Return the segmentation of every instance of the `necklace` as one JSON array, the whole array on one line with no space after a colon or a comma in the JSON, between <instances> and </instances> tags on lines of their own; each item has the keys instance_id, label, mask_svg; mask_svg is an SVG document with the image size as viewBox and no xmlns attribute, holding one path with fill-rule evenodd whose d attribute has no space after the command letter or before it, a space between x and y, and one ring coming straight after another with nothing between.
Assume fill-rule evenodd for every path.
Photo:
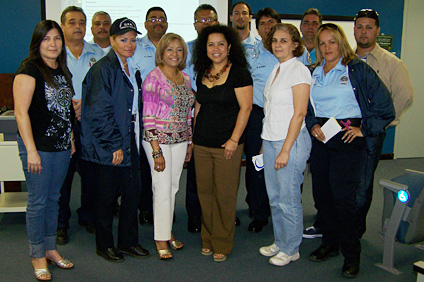
<instances>
[{"instance_id":1,"label":"necklace","mask_svg":"<svg viewBox=\"0 0 424 282\"><path fill-rule=\"evenodd\" d=\"M227 64L222 68L220 72L215 75L213 75L211 74L212 64L206 71L204 77L208 79L210 82L214 82L214 81L219 79L224 72L226 71L229 66L231 62L228 60Z\"/></svg>"}]
</instances>

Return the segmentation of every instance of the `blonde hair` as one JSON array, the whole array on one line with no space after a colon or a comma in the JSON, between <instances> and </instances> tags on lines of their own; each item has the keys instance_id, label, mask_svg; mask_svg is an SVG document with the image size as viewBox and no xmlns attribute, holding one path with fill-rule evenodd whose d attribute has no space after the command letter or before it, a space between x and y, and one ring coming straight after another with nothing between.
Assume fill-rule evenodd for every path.
<instances>
[{"instance_id":1,"label":"blonde hair","mask_svg":"<svg viewBox=\"0 0 424 282\"><path fill-rule=\"evenodd\" d=\"M319 37L321 32L325 30L329 30L333 38L337 43L339 47L339 51L342 57L342 64L345 66L352 60L357 57L352 49L349 44L346 36L344 32L341 27L335 24L331 23L323 24L319 27L316 37L314 39L316 55L316 59L315 66L320 65L324 60L323 56L319 47L319 41L320 41Z\"/></svg>"},{"instance_id":2,"label":"blonde hair","mask_svg":"<svg viewBox=\"0 0 424 282\"><path fill-rule=\"evenodd\" d=\"M163 64L163 55L165 50L169 45L172 41L177 40L181 43L183 50L183 58L181 62L178 66L178 69L181 70L185 69L186 65L187 53L187 47L185 42L181 36L177 34L173 33L168 33L163 36L162 37L158 43L156 50L155 57L155 62L156 66L164 65Z\"/></svg>"}]
</instances>

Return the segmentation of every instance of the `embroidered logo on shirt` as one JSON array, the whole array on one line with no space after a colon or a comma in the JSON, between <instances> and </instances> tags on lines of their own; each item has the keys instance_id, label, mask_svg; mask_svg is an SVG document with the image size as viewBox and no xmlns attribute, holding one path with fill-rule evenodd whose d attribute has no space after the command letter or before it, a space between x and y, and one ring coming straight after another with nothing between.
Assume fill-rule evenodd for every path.
<instances>
[{"instance_id":1,"label":"embroidered logo on shirt","mask_svg":"<svg viewBox=\"0 0 424 282\"><path fill-rule=\"evenodd\" d=\"M92 57L91 59L90 57L89 67L91 67L95 62L96 64L97 59L96 61L96 58Z\"/></svg>"},{"instance_id":2,"label":"embroidered logo on shirt","mask_svg":"<svg viewBox=\"0 0 424 282\"><path fill-rule=\"evenodd\" d=\"M343 85L348 85L348 80L349 80L347 76L346 77L345 75L341 77L340 80L340 84Z\"/></svg>"}]
</instances>

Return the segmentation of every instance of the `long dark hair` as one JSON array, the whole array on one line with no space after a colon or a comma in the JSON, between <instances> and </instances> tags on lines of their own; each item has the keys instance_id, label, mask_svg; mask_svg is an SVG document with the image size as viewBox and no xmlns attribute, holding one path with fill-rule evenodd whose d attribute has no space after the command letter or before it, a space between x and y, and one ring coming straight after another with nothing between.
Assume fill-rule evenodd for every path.
<instances>
[{"instance_id":1,"label":"long dark hair","mask_svg":"<svg viewBox=\"0 0 424 282\"><path fill-rule=\"evenodd\" d=\"M228 58L233 64L239 66L243 68L248 69L248 64L243 46L242 46L240 38L236 30L231 27L223 25L212 25L214 26L209 26L202 29L196 42L195 47L193 53L193 59L194 69L197 74L199 78L203 76L206 70L210 67L212 63L211 59L207 55L207 41L210 34L216 33L223 34L225 38L229 45L231 45L230 52Z\"/></svg>"},{"instance_id":2,"label":"long dark hair","mask_svg":"<svg viewBox=\"0 0 424 282\"><path fill-rule=\"evenodd\" d=\"M40 51L40 45L42 41L46 35L50 30L54 29L58 30L59 33L62 40L62 47L61 52L57 59L58 65L64 73L66 81L71 89L73 90L72 83L72 76L67 66L66 52L66 48L63 33L59 25L55 21L49 20L44 20L39 23L36 26L33 33L30 45L29 56L23 61L23 65L25 68L28 61L33 61L42 74L47 84L51 86L56 88L57 86L53 76L41 56Z\"/></svg>"}]
</instances>

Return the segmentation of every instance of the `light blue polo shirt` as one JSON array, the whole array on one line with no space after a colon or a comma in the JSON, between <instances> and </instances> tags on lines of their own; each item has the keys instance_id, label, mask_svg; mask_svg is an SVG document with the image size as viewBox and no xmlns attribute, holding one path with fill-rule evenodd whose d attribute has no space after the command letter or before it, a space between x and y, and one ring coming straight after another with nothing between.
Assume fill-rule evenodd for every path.
<instances>
[{"instance_id":1,"label":"light blue polo shirt","mask_svg":"<svg viewBox=\"0 0 424 282\"><path fill-rule=\"evenodd\" d=\"M194 91L197 91L196 78L196 76L194 70L194 66L192 60L193 52L196 41L196 39L186 43L187 45L187 54L186 67L183 71L187 74L188 74L191 80L191 86Z\"/></svg>"},{"instance_id":2,"label":"light blue polo shirt","mask_svg":"<svg viewBox=\"0 0 424 282\"><path fill-rule=\"evenodd\" d=\"M256 48L257 46L261 41L260 37L256 36L255 36L250 32L248 37L243 41L242 40L242 44L244 48L246 53L246 57L249 64L249 70L250 70L253 60L255 60L257 57L258 56Z\"/></svg>"},{"instance_id":3,"label":"light blue polo shirt","mask_svg":"<svg viewBox=\"0 0 424 282\"><path fill-rule=\"evenodd\" d=\"M109 52L112 47L111 45L107 46L109 47L103 48L97 44L94 40L94 39L88 42L88 43L92 45L101 49L102 49L102 50L105 56L108 52L109 54Z\"/></svg>"},{"instance_id":4,"label":"light blue polo shirt","mask_svg":"<svg viewBox=\"0 0 424 282\"><path fill-rule=\"evenodd\" d=\"M277 58L265 48L263 43L261 40L256 46L256 57L250 60L250 70L253 81L253 103L263 108L264 104L263 91L268 78L272 71L275 65L279 62Z\"/></svg>"},{"instance_id":5,"label":"light blue polo shirt","mask_svg":"<svg viewBox=\"0 0 424 282\"><path fill-rule=\"evenodd\" d=\"M138 103L139 91L137 82L135 74L138 69L139 71L139 68L133 59L134 58L127 58L127 63L130 75L128 75L125 71L125 69L121 59L118 55L117 57L119 62L122 70L125 74L131 83L133 87L133 93L134 93L133 97L132 114L137 114L138 110Z\"/></svg>"},{"instance_id":6,"label":"light blue polo shirt","mask_svg":"<svg viewBox=\"0 0 424 282\"><path fill-rule=\"evenodd\" d=\"M138 40L136 49L132 58L133 58L135 62L138 66L140 68L140 72L142 80L144 81L147 75L156 67L155 62L155 56L156 48L150 40L146 34L145 36Z\"/></svg>"},{"instance_id":7,"label":"light blue polo shirt","mask_svg":"<svg viewBox=\"0 0 424 282\"><path fill-rule=\"evenodd\" d=\"M310 93L311 98L315 106L315 116L325 118L335 117L336 119L357 118L362 118L361 111L351 84L346 66L342 65L342 57L333 69L331 69L325 76L323 68L325 61L319 66L317 66L312 75L312 83Z\"/></svg>"},{"instance_id":8,"label":"light blue polo shirt","mask_svg":"<svg viewBox=\"0 0 424 282\"><path fill-rule=\"evenodd\" d=\"M88 71L91 67L93 65L104 56L104 52L101 48L94 46L90 44L84 40L84 45L82 53L78 60L77 60L68 47L66 47L67 55L67 65L72 75L72 81L75 94L73 98L74 99L80 100L82 96L82 83Z\"/></svg>"},{"instance_id":9,"label":"light blue polo shirt","mask_svg":"<svg viewBox=\"0 0 424 282\"><path fill-rule=\"evenodd\" d=\"M316 60L316 53L314 48L311 52L308 52L307 48L305 47L304 46L304 51L302 55L302 56L296 58L300 61L306 66L308 66L314 64Z\"/></svg>"}]
</instances>

